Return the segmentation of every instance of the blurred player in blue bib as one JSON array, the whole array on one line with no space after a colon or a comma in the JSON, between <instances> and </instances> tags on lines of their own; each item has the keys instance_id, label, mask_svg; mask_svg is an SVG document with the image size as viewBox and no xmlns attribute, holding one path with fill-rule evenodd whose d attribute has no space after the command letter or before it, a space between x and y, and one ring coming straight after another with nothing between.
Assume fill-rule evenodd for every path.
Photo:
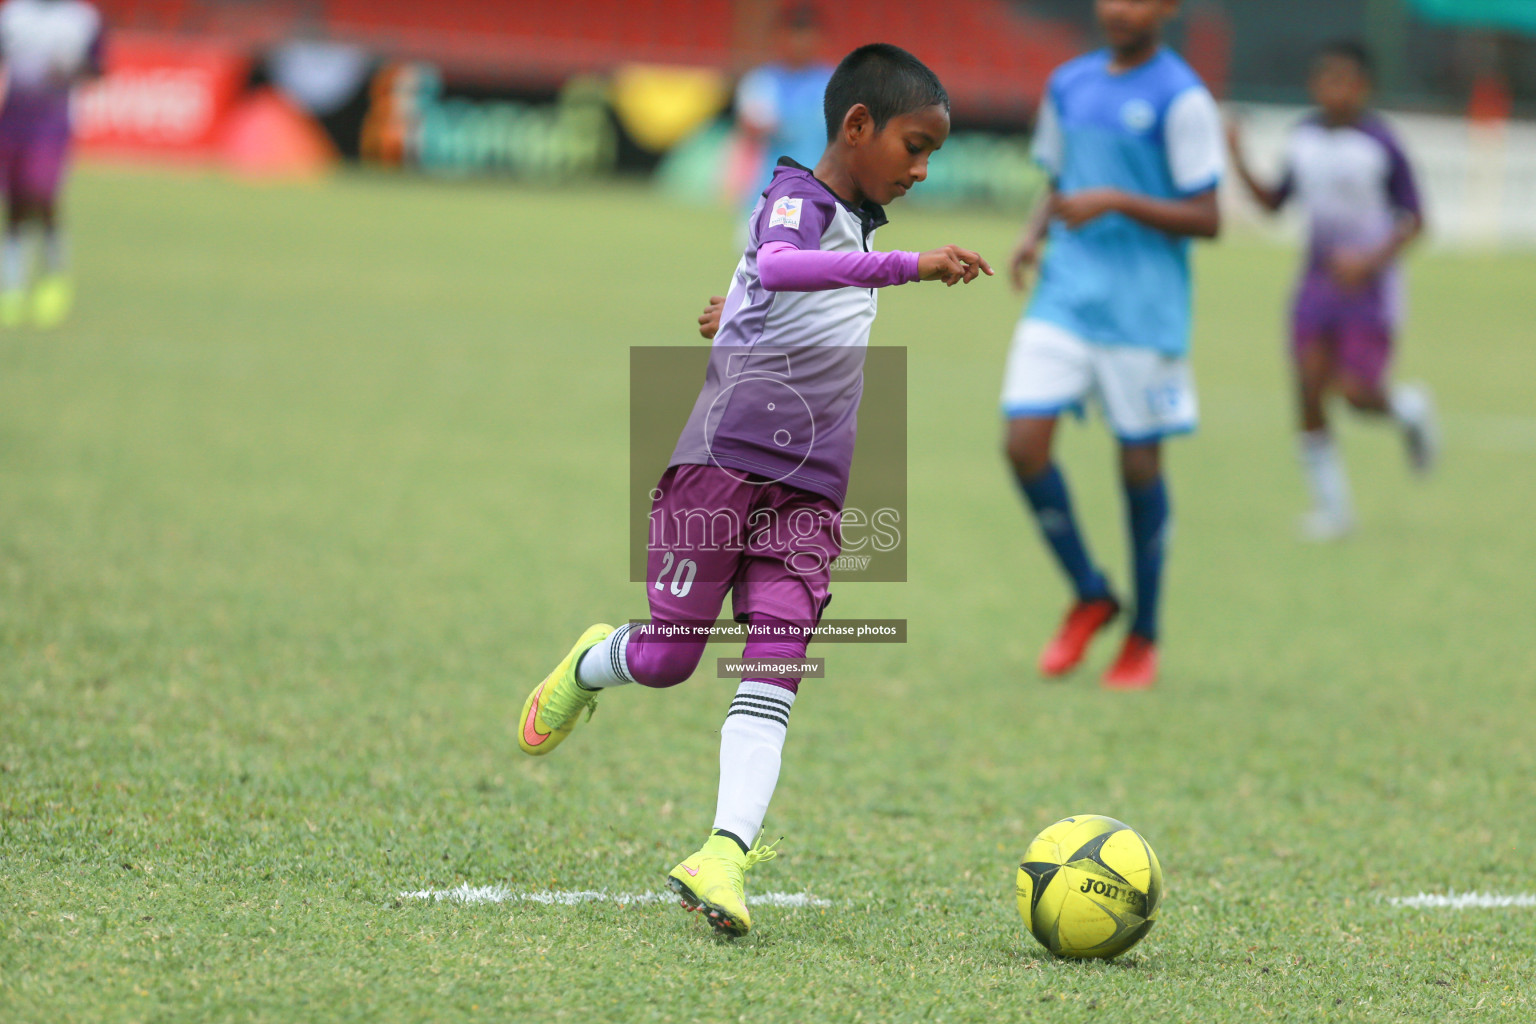
<instances>
[{"instance_id":1,"label":"blurred player in blue bib","mask_svg":"<svg viewBox=\"0 0 1536 1024\"><path fill-rule=\"evenodd\" d=\"M1422 232L1423 220L1418 190L1405 153L1384 121L1368 109L1373 67L1368 52L1357 43L1340 42L1323 49L1315 63L1309 85L1318 109L1290 132L1282 179L1273 186L1261 182L1248 170L1235 126L1229 135L1236 173L1262 207L1274 213L1293 199L1305 209L1310 235L1308 259L1295 296L1292 317L1292 354L1295 362L1300 416L1300 452L1314 504L1301 520L1302 536L1315 540L1336 540L1354 528L1354 512L1343 464L1327 422L1325 399L1336 391L1357 411L1392 419L1402 432L1412 468L1427 473L1437 457L1438 435L1431 393L1421 384L1385 385L1403 298L1397 257Z\"/></svg>"},{"instance_id":2,"label":"blurred player in blue bib","mask_svg":"<svg viewBox=\"0 0 1536 1024\"><path fill-rule=\"evenodd\" d=\"M823 98L834 68L821 58L822 36L819 14L814 6L805 3L787 5L779 14L776 38L777 59L748 71L738 83L736 98L737 130L759 155L744 203L749 211L773 179L778 158L786 156L805 166L814 166L826 146Z\"/></svg>"},{"instance_id":3,"label":"blurred player in blue bib","mask_svg":"<svg viewBox=\"0 0 1536 1024\"><path fill-rule=\"evenodd\" d=\"M1178 0L1096 0L1096 15L1109 46L1058 67L1049 80L1037 120L1034 155L1050 177L1047 194L1030 219L1010 264L1018 289L1048 240L1037 283L1012 340L1002 393L1007 453L1045 539L1075 590L1075 602L1038 662L1043 675L1065 675L1081 661L1092 638L1118 616L1122 605L1090 554L1074 514L1065 478L1052 459L1052 442L1059 415L1094 400L1118 441L1130 532L1135 605L1126 642L1103 680L1107 687L1130 689L1152 686L1157 674L1158 604L1170 507L1159 456L1162 438L1195 430L1198 408L1188 357L1191 321L1190 237L1215 237L1220 227L1216 190L1225 163L1220 116L1213 98L1187 63L1161 45L1162 28L1178 12Z\"/></svg>"}]
</instances>

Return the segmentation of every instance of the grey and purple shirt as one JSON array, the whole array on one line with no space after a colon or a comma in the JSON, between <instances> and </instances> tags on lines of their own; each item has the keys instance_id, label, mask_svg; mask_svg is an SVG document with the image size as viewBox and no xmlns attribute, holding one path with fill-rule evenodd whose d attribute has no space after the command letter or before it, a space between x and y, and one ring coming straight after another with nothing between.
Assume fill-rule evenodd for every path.
<instances>
[{"instance_id":1,"label":"grey and purple shirt","mask_svg":"<svg viewBox=\"0 0 1536 1024\"><path fill-rule=\"evenodd\" d=\"M669 464L714 465L766 481L780 481L841 503L845 499L856 434L857 410L862 393L864 358L877 304L877 288L919 280L917 252L871 252L871 234L886 221L882 208L870 202L856 209L840 199L806 168L784 157L749 219L747 247L732 280L708 363L705 382Z\"/></svg>"},{"instance_id":2,"label":"grey and purple shirt","mask_svg":"<svg viewBox=\"0 0 1536 1024\"><path fill-rule=\"evenodd\" d=\"M1279 188L1282 201L1293 199L1300 203L1309 222L1310 243L1307 276L1326 275L1330 260L1339 252L1376 249L1389 240L1402 213L1421 215L1420 197L1410 166L1400 145L1382 118L1368 113L1352 125L1330 126L1315 114L1294 128L1288 141L1284 177Z\"/></svg>"},{"instance_id":3,"label":"grey and purple shirt","mask_svg":"<svg viewBox=\"0 0 1536 1024\"><path fill-rule=\"evenodd\" d=\"M70 130L70 92L82 74L101 70L102 24L97 8L84 0L6 0L0 7L0 62L4 66L7 84L0 112L0 131L50 134L67 138Z\"/></svg>"}]
</instances>

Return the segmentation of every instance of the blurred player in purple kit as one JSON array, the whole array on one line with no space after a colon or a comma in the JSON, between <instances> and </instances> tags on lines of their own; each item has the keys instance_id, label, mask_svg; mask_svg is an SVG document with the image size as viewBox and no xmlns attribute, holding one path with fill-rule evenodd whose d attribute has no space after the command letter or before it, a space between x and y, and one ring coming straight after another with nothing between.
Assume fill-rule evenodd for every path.
<instances>
[{"instance_id":1,"label":"blurred player in purple kit","mask_svg":"<svg viewBox=\"0 0 1536 1024\"><path fill-rule=\"evenodd\" d=\"M0 326L17 326L30 315L39 326L55 326L67 316L73 299L57 206L57 195L65 173L71 134L70 97L75 84L101 73L102 23L95 6L82 0L6 0L0 7L0 63L5 75L5 97L0 110L0 180L7 206L6 232L0 248ZM35 229L42 237L42 273L33 289L28 287L32 258L30 233Z\"/></svg>"},{"instance_id":2,"label":"blurred player in purple kit","mask_svg":"<svg viewBox=\"0 0 1536 1024\"><path fill-rule=\"evenodd\" d=\"M1402 303L1399 255L1423 230L1422 209L1412 170L1400 145L1384 121L1368 109L1372 83L1372 64L1366 49L1348 41L1326 47L1315 61L1309 88L1319 110L1293 129L1288 142L1282 179L1274 186L1261 182L1246 165L1237 126L1228 129L1233 161L1239 177L1262 207L1273 213L1293 199L1302 205L1310 224L1309 255L1293 304L1292 339L1300 403L1300 452L1315 507L1302 518L1303 536L1321 541L1342 537L1353 528L1355 519L1347 477L1327 419L1325 401L1335 391L1358 411L1391 418L1402 432L1412 467L1423 474L1433 467L1439 449L1434 407L1428 388L1415 384L1385 384Z\"/></svg>"},{"instance_id":3,"label":"blurred player in purple kit","mask_svg":"<svg viewBox=\"0 0 1536 1024\"><path fill-rule=\"evenodd\" d=\"M528 754L544 755L565 739L602 689L637 682L650 687L671 687L692 676L728 592L736 619L749 627L744 660L799 661L828 600L830 564L839 555L841 516L852 458L867 343L880 289L926 279L965 284L992 269L976 253L950 246L923 253L871 250L871 234L886 222L883 207L926 178L929 157L949 135L949 100L937 77L915 57L895 47L875 43L848 54L833 74L823 97L825 148L814 170L783 157L749 220L747 245L724 300L713 300L700 329L713 339L705 382L653 498L647 574L650 622L592 626L527 698L517 725L520 747ZM686 908L703 911L717 932L739 936L751 928L744 893L744 871L774 853L753 846L778 778L782 748L801 673L791 665L743 677L721 728L719 791L713 829L703 848L674 867L667 878ZM714 701L701 690L677 698Z\"/></svg>"}]
</instances>

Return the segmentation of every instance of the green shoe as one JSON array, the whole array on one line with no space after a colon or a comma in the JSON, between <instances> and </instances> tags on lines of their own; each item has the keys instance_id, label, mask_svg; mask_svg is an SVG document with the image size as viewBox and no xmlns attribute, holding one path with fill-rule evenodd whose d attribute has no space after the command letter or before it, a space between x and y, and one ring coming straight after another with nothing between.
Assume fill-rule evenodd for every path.
<instances>
[{"instance_id":1,"label":"green shoe","mask_svg":"<svg viewBox=\"0 0 1536 1024\"><path fill-rule=\"evenodd\" d=\"M735 937L747 934L752 926L744 895L744 874L747 869L777 856L776 845L754 847L749 853L743 853L735 841L725 836L712 835L700 850L672 869L668 876L668 886L680 896L682 906L691 911L703 911L712 927L720 934Z\"/></svg>"},{"instance_id":2,"label":"green shoe","mask_svg":"<svg viewBox=\"0 0 1536 1024\"><path fill-rule=\"evenodd\" d=\"M581 711L595 709L597 691L584 689L577 684L574 672L583 654L613 632L613 626L598 624L587 629L566 656L544 680L529 694L522 708L518 738L519 745L526 754L541 756L550 752L562 742L576 726Z\"/></svg>"},{"instance_id":3,"label":"green shoe","mask_svg":"<svg viewBox=\"0 0 1536 1024\"><path fill-rule=\"evenodd\" d=\"M63 274L48 274L38 281L32 296L32 318L35 325L44 329L56 328L67 318L73 306L74 290L72 282Z\"/></svg>"}]
</instances>

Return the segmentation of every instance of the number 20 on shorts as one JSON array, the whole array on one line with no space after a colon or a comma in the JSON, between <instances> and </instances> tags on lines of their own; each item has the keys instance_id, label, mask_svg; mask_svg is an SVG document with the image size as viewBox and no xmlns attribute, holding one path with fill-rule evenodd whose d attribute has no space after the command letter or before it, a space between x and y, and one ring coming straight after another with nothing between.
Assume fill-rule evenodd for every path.
<instances>
[{"instance_id":1,"label":"number 20 on shorts","mask_svg":"<svg viewBox=\"0 0 1536 1024\"><path fill-rule=\"evenodd\" d=\"M674 570L674 554L667 550L663 555L663 564L653 588L661 591L665 586L674 597L684 597L689 593L697 572L697 564L693 559L684 558L676 561ZM672 577L669 585L667 579L670 572Z\"/></svg>"}]
</instances>

